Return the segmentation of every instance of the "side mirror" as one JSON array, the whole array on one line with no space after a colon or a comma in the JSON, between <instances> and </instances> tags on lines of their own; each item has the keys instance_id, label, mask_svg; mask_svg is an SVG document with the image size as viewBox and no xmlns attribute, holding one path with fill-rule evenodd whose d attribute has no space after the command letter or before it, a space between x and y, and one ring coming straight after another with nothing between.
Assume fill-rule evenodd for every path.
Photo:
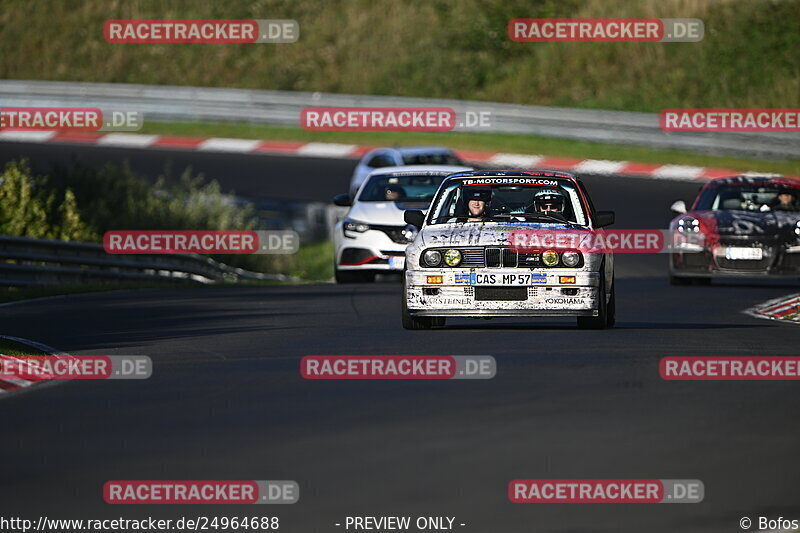
<instances>
[{"instance_id":1,"label":"side mirror","mask_svg":"<svg viewBox=\"0 0 800 533\"><path fill-rule=\"evenodd\" d=\"M615 211L596 211L594 219L596 228L606 227L615 223Z\"/></svg>"},{"instance_id":2,"label":"side mirror","mask_svg":"<svg viewBox=\"0 0 800 533\"><path fill-rule=\"evenodd\" d=\"M333 198L333 203L338 206L347 207L351 206L352 202L351 198L349 194L344 193L338 195Z\"/></svg>"},{"instance_id":3,"label":"side mirror","mask_svg":"<svg viewBox=\"0 0 800 533\"><path fill-rule=\"evenodd\" d=\"M404 213L404 221L408 224L418 229L421 229L424 222L425 216L424 211L416 210L405 210Z\"/></svg>"},{"instance_id":4,"label":"side mirror","mask_svg":"<svg viewBox=\"0 0 800 533\"><path fill-rule=\"evenodd\" d=\"M672 211L679 214L683 214L687 212L687 207L684 201L682 200L678 200L673 203L670 208L671 210Z\"/></svg>"}]
</instances>

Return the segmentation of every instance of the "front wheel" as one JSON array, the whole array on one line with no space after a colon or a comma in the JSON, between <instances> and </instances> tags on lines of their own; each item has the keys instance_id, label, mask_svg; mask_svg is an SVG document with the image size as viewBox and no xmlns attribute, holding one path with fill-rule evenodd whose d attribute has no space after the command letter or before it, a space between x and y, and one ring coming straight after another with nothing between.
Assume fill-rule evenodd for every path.
<instances>
[{"instance_id":1,"label":"front wheel","mask_svg":"<svg viewBox=\"0 0 800 533\"><path fill-rule=\"evenodd\" d=\"M421 330L430 329L433 327L444 327L446 322L446 317L415 317L410 314L407 305L407 297L405 281L405 274L402 286L402 296L401 315L403 328L407 330Z\"/></svg>"},{"instance_id":2,"label":"front wheel","mask_svg":"<svg viewBox=\"0 0 800 533\"><path fill-rule=\"evenodd\" d=\"M615 322L615 285L612 280L612 289L608 300L606 300L605 289L605 281L603 280L599 290L601 297L597 316L583 317L577 317L577 324L580 329L602 329L613 326Z\"/></svg>"}]
</instances>

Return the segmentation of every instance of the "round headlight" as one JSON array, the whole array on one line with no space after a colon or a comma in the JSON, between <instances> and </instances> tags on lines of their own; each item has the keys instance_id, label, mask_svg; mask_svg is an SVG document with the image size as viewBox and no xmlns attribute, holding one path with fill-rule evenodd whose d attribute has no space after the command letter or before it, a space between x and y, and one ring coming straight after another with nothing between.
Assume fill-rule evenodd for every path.
<instances>
[{"instance_id":1,"label":"round headlight","mask_svg":"<svg viewBox=\"0 0 800 533\"><path fill-rule=\"evenodd\" d=\"M568 267L575 267L580 261L580 255L576 252L564 252L561 257L563 264Z\"/></svg>"},{"instance_id":2,"label":"round headlight","mask_svg":"<svg viewBox=\"0 0 800 533\"><path fill-rule=\"evenodd\" d=\"M462 259L462 255L460 251L455 249L448 249L444 254L444 260L447 265L451 267L456 267L461 263Z\"/></svg>"},{"instance_id":3,"label":"round headlight","mask_svg":"<svg viewBox=\"0 0 800 533\"><path fill-rule=\"evenodd\" d=\"M424 263L428 266L432 267L437 266L441 263L442 257L441 251L433 250L428 250L423 253L422 259Z\"/></svg>"},{"instance_id":4,"label":"round headlight","mask_svg":"<svg viewBox=\"0 0 800 533\"><path fill-rule=\"evenodd\" d=\"M553 251L549 250L542 253L542 261L546 266L551 267L556 265L559 261L559 254Z\"/></svg>"}]
</instances>

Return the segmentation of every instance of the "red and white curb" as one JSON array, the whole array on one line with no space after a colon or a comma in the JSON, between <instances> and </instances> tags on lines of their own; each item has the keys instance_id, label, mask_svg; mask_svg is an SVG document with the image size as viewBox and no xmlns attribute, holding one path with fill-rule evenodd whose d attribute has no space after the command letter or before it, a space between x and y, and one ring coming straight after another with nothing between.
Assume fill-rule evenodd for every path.
<instances>
[{"instance_id":1,"label":"red and white curb","mask_svg":"<svg viewBox=\"0 0 800 533\"><path fill-rule=\"evenodd\" d=\"M768 301L746 310L745 313L753 317L774 320L789 323L800 324L800 293L791 295Z\"/></svg>"},{"instance_id":2,"label":"red and white curb","mask_svg":"<svg viewBox=\"0 0 800 533\"><path fill-rule=\"evenodd\" d=\"M349 159L357 159L376 146L313 142L269 141L227 138L199 138L123 133L87 133L40 131L0 131L0 141L34 143L85 144L110 147L142 149L166 149L208 152L274 155L278 154L311 157ZM646 177L658 179L703 182L720 177L754 174L735 170L681 165L638 163L634 162L551 157L544 155L536 155L458 150L462 159L495 167L553 169L588 174Z\"/></svg>"},{"instance_id":3,"label":"red and white curb","mask_svg":"<svg viewBox=\"0 0 800 533\"><path fill-rule=\"evenodd\" d=\"M0 398L4 394L33 386L40 383L54 380L48 379L36 379L0 378ZM67 355L67 354L49 346L30 340L17 337L0 335L1 338L21 344L32 348L47 355ZM18 356L0 354L0 360L18 360L22 358Z\"/></svg>"}]
</instances>

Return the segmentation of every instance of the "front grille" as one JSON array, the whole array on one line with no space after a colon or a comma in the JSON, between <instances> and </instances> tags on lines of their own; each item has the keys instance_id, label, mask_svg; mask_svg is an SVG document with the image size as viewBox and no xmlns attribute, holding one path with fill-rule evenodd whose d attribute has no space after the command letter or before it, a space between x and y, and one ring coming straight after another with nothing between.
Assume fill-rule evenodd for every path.
<instances>
[{"instance_id":1,"label":"front grille","mask_svg":"<svg viewBox=\"0 0 800 533\"><path fill-rule=\"evenodd\" d=\"M409 244L413 239L408 238L407 230L406 226L393 226L371 225L371 229L382 231L394 242L400 244Z\"/></svg>"},{"instance_id":2,"label":"front grille","mask_svg":"<svg viewBox=\"0 0 800 533\"><path fill-rule=\"evenodd\" d=\"M501 252L499 248L487 248L485 251L485 266L493 268L501 266Z\"/></svg>"},{"instance_id":3,"label":"front grille","mask_svg":"<svg viewBox=\"0 0 800 533\"><path fill-rule=\"evenodd\" d=\"M458 250L460 250L462 254L462 262L459 266L466 267L484 267L484 248L463 248Z\"/></svg>"},{"instance_id":4,"label":"front grille","mask_svg":"<svg viewBox=\"0 0 800 533\"><path fill-rule=\"evenodd\" d=\"M474 287L475 291L475 301L525 301L528 297L528 287L479 287Z\"/></svg>"},{"instance_id":5,"label":"front grille","mask_svg":"<svg viewBox=\"0 0 800 533\"><path fill-rule=\"evenodd\" d=\"M518 252L506 248L486 248L485 253L485 266L490 268L507 267L515 268L518 264Z\"/></svg>"},{"instance_id":6,"label":"front grille","mask_svg":"<svg viewBox=\"0 0 800 533\"><path fill-rule=\"evenodd\" d=\"M743 271L762 271L767 270L771 263L772 259L771 257L766 257L760 260L730 260L723 257L717 257L716 261L720 269L727 269Z\"/></svg>"}]
</instances>

